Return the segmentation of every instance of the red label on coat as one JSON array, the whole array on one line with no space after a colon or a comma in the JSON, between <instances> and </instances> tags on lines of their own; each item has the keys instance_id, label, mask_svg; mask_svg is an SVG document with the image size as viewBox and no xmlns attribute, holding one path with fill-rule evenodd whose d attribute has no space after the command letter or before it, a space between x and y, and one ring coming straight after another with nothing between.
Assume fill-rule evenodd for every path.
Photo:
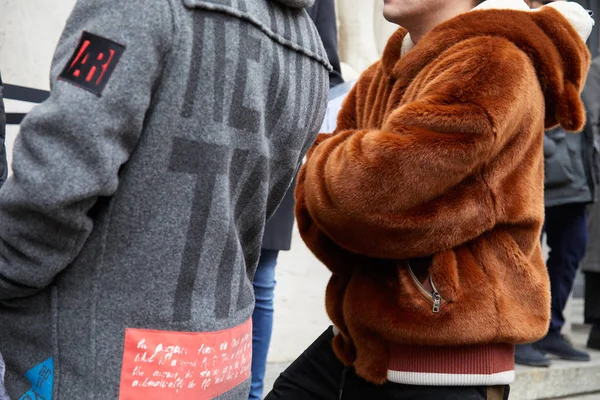
<instances>
[{"instance_id":1,"label":"red label on coat","mask_svg":"<svg viewBox=\"0 0 600 400\"><path fill-rule=\"evenodd\" d=\"M238 386L250 377L252 350L252 322L250 320L243 325L224 331L205 333L188 333L131 329L126 330L119 400L172 400L186 399L205 400L212 399Z\"/></svg>"},{"instance_id":2,"label":"red label on coat","mask_svg":"<svg viewBox=\"0 0 600 400\"><path fill-rule=\"evenodd\" d=\"M82 35L78 46L59 77L61 79L72 83L99 96L108 82L121 56L125 50L125 46L117 43L105 38L84 31Z\"/></svg>"}]
</instances>

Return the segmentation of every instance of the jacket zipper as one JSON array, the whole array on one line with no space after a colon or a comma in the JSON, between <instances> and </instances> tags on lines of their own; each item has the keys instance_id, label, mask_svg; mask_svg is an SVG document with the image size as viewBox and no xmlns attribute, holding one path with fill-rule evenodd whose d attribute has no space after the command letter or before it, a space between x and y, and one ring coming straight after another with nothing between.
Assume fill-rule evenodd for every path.
<instances>
[{"instance_id":1,"label":"jacket zipper","mask_svg":"<svg viewBox=\"0 0 600 400\"><path fill-rule=\"evenodd\" d=\"M441 305L443 300L433 281L432 275L429 275L429 279L433 292L431 292L425 288L425 287L416 276L413 271L409 264L408 267L412 280L417 284L418 288L425 298L432 303L432 312L436 314L440 312Z\"/></svg>"}]
</instances>

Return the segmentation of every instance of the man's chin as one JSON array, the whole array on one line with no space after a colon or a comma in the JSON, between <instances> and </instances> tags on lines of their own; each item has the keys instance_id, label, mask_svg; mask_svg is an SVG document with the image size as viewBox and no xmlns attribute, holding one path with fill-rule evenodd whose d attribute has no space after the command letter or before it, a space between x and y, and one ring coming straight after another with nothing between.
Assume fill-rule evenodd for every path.
<instances>
[{"instance_id":1,"label":"man's chin","mask_svg":"<svg viewBox=\"0 0 600 400\"><path fill-rule=\"evenodd\" d=\"M396 12L393 11L395 10L390 10L388 5L386 4L384 7L383 11L383 15L385 19L389 22L399 25L398 20L398 16Z\"/></svg>"}]
</instances>

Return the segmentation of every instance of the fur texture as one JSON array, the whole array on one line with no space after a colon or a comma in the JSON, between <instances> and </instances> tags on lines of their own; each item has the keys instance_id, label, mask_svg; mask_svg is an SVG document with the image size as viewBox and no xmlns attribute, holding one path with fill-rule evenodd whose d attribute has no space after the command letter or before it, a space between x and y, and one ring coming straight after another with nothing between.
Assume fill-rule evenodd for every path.
<instances>
[{"instance_id":1,"label":"fur texture","mask_svg":"<svg viewBox=\"0 0 600 400\"><path fill-rule=\"evenodd\" d=\"M548 8L536 13L505 10L483 10L464 14L435 28L401 59L400 50L406 31L400 28L390 40L382 60L366 71L349 95L338 118L338 128L332 136L320 135L301 171L296 191L298 224L303 238L312 251L333 273L326 295L327 312L341 332L333 342L337 356L348 365L354 365L359 375L372 382L385 382L388 364L389 343L432 345L464 345L488 343L519 343L535 341L546 333L550 314L549 283L539 240L544 217L543 198L543 130L559 123L572 132L581 129L586 116L579 96L590 61L590 54L577 33L556 10ZM444 301L439 314L432 313L431 306L418 290L405 264L409 258L432 256L429 271Z\"/></svg>"}]
</instances>

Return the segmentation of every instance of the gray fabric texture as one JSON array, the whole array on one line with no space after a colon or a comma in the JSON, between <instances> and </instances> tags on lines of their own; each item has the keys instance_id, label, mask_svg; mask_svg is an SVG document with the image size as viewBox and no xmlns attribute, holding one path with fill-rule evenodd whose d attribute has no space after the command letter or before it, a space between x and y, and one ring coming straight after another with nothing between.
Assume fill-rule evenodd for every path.
<instances>
[{"instance_id":1,"label":"gray fabric texture","mask_svg":"<svg viewBox=\"0 0 600 400\"><path fill-rule=\"evenodd\" d=\"M594 129L594 145L597 152L600 153L600 56L593 59L586 81L583 97L586 103L586 108L588 121Z\"/></svg>"},{"instance_id":2,"label":"gray fabric texture","mask_svg":"<svg viewBox=\"0 0 600 400\"><path fill-rule=\"evenodd\" d=\"M306 8L310 7L314 4L315 0L273 0L271 1L278 2L284 5L289 7L300 8Z\"/></svg>"},{"instance_id":3,"label":"gray fabric texture","mask_svg":"<svg viewBox=\"0 0 600 400\"><path fill-rule=\"evenodd\" d=\"M596 57L592 62L586 83L585 90L583 94L586 103L588 122L594 133L594 147L596 160L595 162L596 172L600 171L600 57ZM587 272L593 272L600 273L600 205L597 201L590 209L589 218L589 235L588 246L585 258L582 262L582 269ZM600 189L596 186L596 194L598 197Z\"/></svg>"},{"instance_id":4,"label":"gray fabric texture","mask_svg":"<svg viewBox=\"0 0 600 400\"><path fill-rule=\"evenodd\" d=\"M577 134L566 132L563 128L559 127L546 131L544 136L545 164L545 183L544 194L546 207L577 203L588 203L592 201L592 192L590 186L591 171L584 158L588 127L582 132Z\"/></svg>"},{"instance_id":5,"label":"gray fabric texture","mask_svg":"<svg viewBox=\"0 0 600 400\"><path fill-rule=\"evenodd\" d=\"M335 7L334 0L316 0L313 6L307 10L310 17L316 27L328 57L333 69L329 72L330 92L329 97L331 98L331 88L343 81L341 74L337 43L337 33ZM290 250L295 219L294 210L295 204L294 197L295 181L288 191L275 213L266 225L263 238L263 248L271 250L280 250L285 251Z\"/></svg>"},{"instance_id":6,"label":"gray fabric texture","mask_svg":"<svg viewBox=\"0 0 600 400\"><path fill-rule=\"evenodd\" d=\"M596 202L590 207L588 220L589 226L589 232L588 245L585 256L581 264L582 271L600 273L600 202Z\"/></svg>"},{"instance_id":7,"label":"gray fabric texture","mask_svg":"<svg viewBox=\"0 0 600 400\"><path fill-rule=\"evenodd\" d=\"M567 132L560 127L545 131L544 142L545 170L545 185L544 194L546 207L550 207L578 203L591 203L595 201L599 182L598 167L598 153L594 145L594 136L598 134L598 130L589 119L582 132L576 134Z\"/></svg>"},{"instance_id":8,"label":"gray fabric texture","mask_svg":"<svg viewBox=\"0 0 600 400\"><path fill-rule=\"evenodd\" d=\"M53 399L118 399L125 328L186 332L214 332L238 326L250 319L254 305L252 279L259 256L264 226L286 192L323 119L327 99L329 63L313 24L304 9L285 7L268 0L79 0L68 20L51 65L51 98L33 109L23 122L14 147L13 174L0 191L0 350L7 363L6 384L10 396L20 398L30 387L24 372L54 356ZM127 46L101 97L58 78L77 46L83 30ZM250 380L217 398L221 399L246 399Z\"/></svg>"},{"instance_id":9,"label":"gray fabric texture","mask_svg":"<svg viewBox=\"0 0 600 400\"><path fill-rule=\"evenodd\" d=\"M4 105L3 100L3 90L2 79L0 75L0 188L6 180L8 171L6 154L5 143L6 122L6 118Z\"/></svg>"}]
</instances>

